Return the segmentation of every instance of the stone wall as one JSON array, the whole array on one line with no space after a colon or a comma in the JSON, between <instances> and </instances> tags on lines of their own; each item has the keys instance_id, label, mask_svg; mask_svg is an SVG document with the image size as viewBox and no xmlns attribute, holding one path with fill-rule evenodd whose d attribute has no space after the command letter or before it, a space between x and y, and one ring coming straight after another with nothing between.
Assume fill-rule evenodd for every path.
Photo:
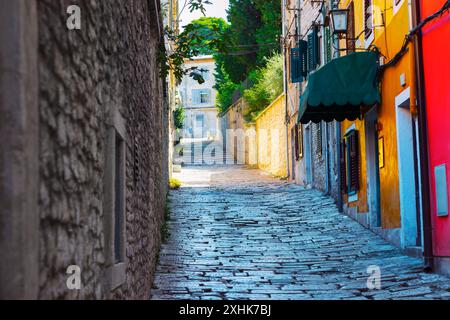
<instances>
[{"instance_id":1,"label":"stone wall","mask_svg":"<svg viewBox=\"0 0 450 320\"><path fill-rule=\"evenodd\" d=\"M248 107L247 102L242 98L229 107L227 111L219 115L221 125L221 132L220 136L222 137L224 147L227 153L228 161L233 160L240 164L245 164L253 166L256 165L256 143L254 134L255 130L254 124L246 123L245 116Z\"/></svg>"},{"instance_id":2,"label":"stone wall","mask_svg":"<svg viewBox=\"0 0 450 320\"><path fill-rule=\"evenodd\" d=\"M285 111L285 96L284 94L280 96L256 118L256 131L258 151L258 167L263 170L275 176L283 177L287 177L286 152L286 138Z\"/></svg>"},{"instance_id":3,"label":"stone wall","mask_svg":"<svg viewBox=\"0 0 450 320\"><path fill-rule=\"evenodd\" d=\"M37 289L29 298L51 299L110 298L145 299L149 297L160 238L159 227L163 217L167 191L168 167L167 153L168 135L168 119L164 88L159 76L158 56L162 28L159 8L154 5L159 2L140 0L80 1L74 0L26 0L37 5L36 10L24 16L20 11L10 12L20 19L29 20L35 16L38 23L38 45L23 52L24 57L34 50L39 54L37 62L38 76L39 144L36 153L38 166L36 190L39 195L34 207L40 223L33 225L34 230L38 229L38 263L32 265L38 272ZM122 117L125 130L125 179L123 187L125 191L125 281L111 292L107 277L110 266L106 260L107 242L104 224L114 214L106 209L105 182L111 173L107 168L107 159L114 156L107 147L108 119ZM81 30L69 31L66 25L67 9L71 4L81 7ZM81 267L81 290L68 290L66 269L70 264ZM9 249L22 254L27 243L20 243ZM13 234L22 232L14 227L8 231ZM17 297L27 296L18 292ZM23 276L18 269L18 277Z\"/></svg>"},{"instance_id":4,"label":"stone wall","mask_svg":"<svg viewBox=\"0 0 450 320\"><path fill-rule=\"evenodd\" d=\"M301 93L305 90L307 82L297 83L291 83L290 76L290 49L297 46L294 35L296 31L295 27L297 24L298 30L298 34L304 41L314 21L321 22L319 13L323 3L307 0L303 1L299 0L287 0L288 8L296 8L301 10L285 10L284 15L285 20L284 24L286 28L285 32L290 34L286 41L287 48L286 52L288 80L288 100L289 138L289 158L290 178L302 185L309 185L320 190L329 193L337 201L339 197L338 164L337 153L339 141L336 138L336 130L339 130L337 123L321 123L321 133L317 124L302 125L302 130L303 136L300 136L303 152L302 156L297 159L295 152L295 144L293 135L296 129L295 126L298 120L298 109ZM329 6L329 1L325 1L325 5ZM321 47L325 46L322 42ZM324 59L321 59L324 65Z\"/></svg>"}]
</instances>

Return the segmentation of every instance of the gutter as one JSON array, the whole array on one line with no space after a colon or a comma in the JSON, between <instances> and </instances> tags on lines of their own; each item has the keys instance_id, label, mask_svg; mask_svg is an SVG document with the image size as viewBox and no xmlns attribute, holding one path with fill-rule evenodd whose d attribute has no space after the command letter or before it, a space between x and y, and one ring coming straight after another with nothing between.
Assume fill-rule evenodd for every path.
<instances>
[{"instance_id":1,"label":"gutter","mask_svg":"<svg viewBox=\"0 0 450 320\"><path fill-rule=\"evenodd\" d=\"M420 30L414 42L416 73L416 91L418 103L417 104L419 123L419 139L421 147L420 150L421 183L422 203L423 239L424 270L429 271L433 270L433 256L432 233L430 197L430 193L428 147L428 133L426 111L426 103L425 96L423 60L422 32ZM413 23L416 27L421 20L420 0L413 0L412 9Z\"/></svg>"}]
</instances>

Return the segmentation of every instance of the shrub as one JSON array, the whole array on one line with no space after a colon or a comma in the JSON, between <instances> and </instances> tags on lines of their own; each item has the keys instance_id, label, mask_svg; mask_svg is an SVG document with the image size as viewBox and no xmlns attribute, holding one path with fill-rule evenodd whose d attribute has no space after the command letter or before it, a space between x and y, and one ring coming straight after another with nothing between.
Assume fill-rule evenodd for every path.
<instances>
[{"instance_id":1,"label":"shrub","mask_svg":"<svg viewBox=\"0 0 450 320\"><path fill-rule=\"evenodd\" d=\"M266 66L254 72L250 75L250 79L255 83L251 88L244 90L244 97L247 102L249 107L245 116L246 120L250 122L254 120L259 114L263 110L283 92L283 56L279 54L275 54L268 60Z\"/></svg>"},{"instance_id":2,"label":"shrub","mask_svg":"<svg viewBox=\"0 0 450 320\"><path fill-rule=\"evenodd\" d=\"M174 122L175 128L178 129L182 129L184 125L185 115L185 110L182 106L178 106L173 112Z\"/></svg>"}]
</instances>

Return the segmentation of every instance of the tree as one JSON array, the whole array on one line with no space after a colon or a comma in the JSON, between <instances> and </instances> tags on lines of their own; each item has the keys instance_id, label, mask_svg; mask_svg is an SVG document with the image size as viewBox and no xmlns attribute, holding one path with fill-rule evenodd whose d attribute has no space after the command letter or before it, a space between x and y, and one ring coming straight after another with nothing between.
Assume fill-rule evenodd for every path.
<instances>
[{"instance_id":1,"label":"tree","mask_svg":"<svg viewBox=\"0 0 450 320\"><path fill-rule=\"evenodd\" d=\"M255 35L257 31L261 26L261 14L254 5L254 0L230 0L228 12L228 20L230 24L230 54L224 57L224 69L229 75L231 80L235 83L240 83L246 79L250 71L254 70L258 64L256 60L258 48Z\"/></svg>"},{"instance_id":2,"label":"tree","mask_svg":"<svg viewBox=\"0 0 450 320\"><path fill-rule=\"evenodd\" d=\"M202 18L194 21L187 25L182 33L176 36L171 30L166 30L167 35L175 44L175 50L163 57L163 71L167 74L168 70L172 69L176 78L179 82L184 75L188 74L199 82L203 84L202 70L188 69L183 69L184 60L202 54L213 54L216 61L216 90L218 91L217 104L219 111L225 111L232 103L232 97L236 90L243 90L242 82L249 79L248 83L259 83L261 70L266 64L270 56L280 52L279 37L281 33L281 5L279 0L230 0L228 15L229 24L221 18ZM204 5L212 3L207 0L185 0L185 6L189 4L190 10L200 10L205 13ZM264 95L266 91L261 87L247 93L252 101L266 101ZM261 96L257 97L258 91Z\"/></svg>"}]
</instances>

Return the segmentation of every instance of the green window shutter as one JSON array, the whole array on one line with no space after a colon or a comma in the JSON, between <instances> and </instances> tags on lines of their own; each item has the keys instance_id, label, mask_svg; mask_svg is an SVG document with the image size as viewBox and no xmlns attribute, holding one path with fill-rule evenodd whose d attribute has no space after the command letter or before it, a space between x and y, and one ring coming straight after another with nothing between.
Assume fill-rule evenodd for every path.
<instances>
[{"instance_id":1,"label":"green window shutter","mask_svg":"<svg viewBox=\"0 0 450 320\"><path fill-rule=\"evenodd\" d=\"M294 83L302 82L307 75L306 60L306 54L307 46L306 41L299 41L299 47L291 49L291 82Z\"/></svg>"},{"instance_id":2,"label":"green window shutter","mask_svg":"<svg viewBox=\"0 0 450 320\"><path fill-rule=\"evenodd\" d=\"M347 167L346 160L346 141L344 138L341 142L340 147L340 183L341 193L346 193L347 191L347 170L346 165Z\"/></svg>"},{"instance_id":3,"label":"green window shutter","mask_svg":"<svg viewBox=\"0 0 450 320\"><path fill-rule=\"evenodd\" d=\"M298 83L303 81L303 78L301 72L301 57L300 48L292 48L290 58L291 56L291 82L294 83Z\"/></svg>"},{"instance_id":4,"label":"green window shutter","mask_svg":"<svg viewBox=\"0 0 450 320\"><path fill-rule=\"evenodd\" d=\"M313 30L308 36L307 52L308 56L308 72L315 70L320 61L319 56L320 55L319 48L319 42L318 33L317 29L313 29Z\"/></svg>"},{"instance_id":5,"label":"green window shutter","mask_svg":"<svg viewBox=\"0 0 450 320\"><path fill-rule=\"evenodd\" d=\"M301 73L304 79L306 79L308 72L308 62L307 53L308 45L307 41L301 40L299 42L299 46L301 54Z\"/></svg>"},{"instance_id":6,"label":"green window shutter","mask_svg":"<svg viewBox=\"0 0 450 320\"><path fill-rule=\"evenodd\" d=\"M325 28L325 38L326 46L325 51L326 49L326 55L327 63L331 61L332 59L332 41L333 41L330 29L330 27L326 27L328 28Z\"/></svg>"},{"instance_id":7,"label":"green window shutter","mask_svg":"<svg viewBox=\"0 0 450 320\"><path fill-rule=\"evenodd\" d=\"M360 185L359 181L360 177L359 144L359 136L358 131L354 130L347 135L346 140L347 144L346 146L347 150L346 155L347 153L347 179L348 183L347 188L348 194L355 194L358 192Z\"/></svg>"}]
</instances>

